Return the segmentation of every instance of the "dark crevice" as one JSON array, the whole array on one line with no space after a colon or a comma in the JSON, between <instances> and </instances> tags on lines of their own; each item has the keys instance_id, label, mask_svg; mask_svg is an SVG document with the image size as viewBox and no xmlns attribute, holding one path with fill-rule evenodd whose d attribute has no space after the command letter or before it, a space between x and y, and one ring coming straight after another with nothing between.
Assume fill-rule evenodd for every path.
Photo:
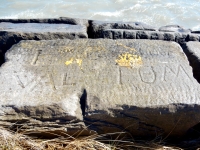
<instances>
[{"instance_id":1,"label":"dark crevice","mask_svg":"<svg viewBox=\"0 0 200 150\"><path fill-rule=\"evenodd\" d=\"M193 77L198 81L199 84L200 82L200 73L199 68L200 64L199 59L196 55L189 51L188 46L187 48L186 42L182 43L179 45L182 47L183 51L187 57L188 60L190 65L192 68L193 73Z\"/></svg>"},{"instance_id":2,"label":"dark crevice","mask_svg":"<svg viewBox=\"0 0 200 150\"><path fill-rule=\"evenodd\" d=\"M92 24L92 20L90 20L88 21L89 27L88 25L87 30L88 38L94 38L93 29Z\"/></svg>"},{"instance_id":3,"label":"dark crevice","mask_svg":"<svg viewBox=\"0 0 200 150\"><path fill-rule=\"evenodd\" d=\"M200 123L197 124L191 128L187 131L187 136L185 137L189 137L191 139L196 139L200 137Z\"/></svg>"},{"instance_id":4,"label":"dark crevice","mask_svg":"<svg viewBox=\"0 0 200 150\"><path fill-rule=\"evenodd\" d=\"M80 98L80 103L83 117L84 115L85 117L86 103L87 97L87 93L86 89L84 89L82 94Z\"/></svg>"},{"instance_id":5,"label":"dark crevice","mask_svg":"<svg viewBox=\"0 0 200 150\"><path fill-rule=\"evenodd\" d=\"M3 36L1 32L0 35L2 39L0 41L0 67L4 62L5 64L6 59L5 58L5 54L7 50L11 48L14 44L16 44L22 40L21 38L17 38L13 36L7 36L5 32L4 31Z\"/></svg>"}]
</instances>

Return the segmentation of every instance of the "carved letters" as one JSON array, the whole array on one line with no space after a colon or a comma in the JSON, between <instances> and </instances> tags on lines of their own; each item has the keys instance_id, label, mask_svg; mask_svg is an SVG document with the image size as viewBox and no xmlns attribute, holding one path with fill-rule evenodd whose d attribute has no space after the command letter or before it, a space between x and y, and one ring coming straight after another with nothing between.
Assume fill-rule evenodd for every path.
<instances>
[{"instance_id":1,"label":"carved letters","mask_svg":"<svg viewBox=\"0 0 200 150\"><path fill-rule=\"evenodd\" d=\"M154 83L156 79L156 74L153 69L153 67L149 66L147 67L143 67L139 68L139 73L141 81L145 83Z\"/></svg>"},{"instance_id":2,"label":"carved letters","mask_svg":"<svg viewBox=\"0 0 200 150\"><path fill-rule=\"evenodd\" d=\"M20 84L21 88L25 88L24 84L23 84L18 75L16 75L14 76L19 86Z\"/></svg>"},{"instance_id":3,"label":"carved letters","mask_svg":"<svg viewBox=\"0 0 200 150\"><path fill-rule=\"evenodd\" d=\"M148 84L154 84L156 81L161 82L167 82L169 83L174 81L172 80L176 80L182 77L183 75L186 80L191 80L189 75L188 74L184 69L182 65L179 65L175 68L170 68L169 66L165 65L164 65L162 69L158 70L161 72L157 72L158 68L157 67L157 71L153 66L144 66L140 68L133 68L138 70L133 74L135 75L131 75L132 71L128 72L124 72L119 66L116 70L113 71L116 71L116 82L110 83L111 84L115 83L120 85L127 84L134 84L134 82L135 81L140 81L143 83ZM80 82L83 82L87 75L86 74L80 75L82 76L76 75L76 76L73 74L69 72L58 74L54 74L50 71L49 70L45 77L53 90L56 90L56 86L68 86L73 85ZM30 89L31 91L36 87L39 82L42 82L41 77L37 77L37 79L32 79L31 83L25 84L20 80L20 79L18 75L14 75L15 78L18 85L23 89ZM133 82L127 83L131 80L123 80L123 78L127 78L127 77L133 80L135 80ZM105 78L99 78L98 82L100 82L104 83ZM71 83L71 79L75 78L75 83ZM135 86L136 89L139 90L138 87ZM94 74L96 77L97 73L96 75L94 71ZM159 74L163 74L162 76L160 75L159 77ZM105 83L109 84L109 81ZM55 81L56 79L56 83L55 85ZM129 69L131 68L126 68Z\"/></svg>"},{"instance_id":4,"label":"carved letters","mask_svg":"<svg viewBox=\"0 0 200 150\"><path fill-rule=\"evenodd\" d=\"M23 83L18 75L13 75L16 80L17 84L23 89L23 92L29 92L33 91L36 86L40 83L42 78L40 77L37 78L32 80L26 84Z\"/></svg>"},{"instance_id":5,"label":"carved letters","mask_svg":"<svg viewBox=\"0 0 200 150\"><path fill-rule=\"evenodd\" d=\"M31 65L35 65L42 50L37 50L31 63Z\"/></svg>"},{"instance_id":6,"label":"carved letters","mask_svg":"<svg viewBox=\"0 0 200 150\"><path fill-rule=\"evenodd\" d=\"M177 78L182 74L183 75L185 75L185 79L187 79L191 80L188 74L184 69L182 65L178 65L178 67L176 68L171 68L167 66L165 66L164 75L164 81L168 81L173 80Z\"/></svg>"}]
</instances>

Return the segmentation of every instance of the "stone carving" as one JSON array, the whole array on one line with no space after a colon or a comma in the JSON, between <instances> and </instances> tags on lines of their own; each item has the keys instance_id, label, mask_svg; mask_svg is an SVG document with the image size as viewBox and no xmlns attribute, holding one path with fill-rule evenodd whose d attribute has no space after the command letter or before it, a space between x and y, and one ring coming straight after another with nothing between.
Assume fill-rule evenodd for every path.
<instances>
[{"instance_id":1,"label":"stone carving","mask_svg":"<svg viewBox=\"0 0 200 150\"><path fill-rule=\"evenodd\" d=\"M1 108L1 120L8 123L11 117L17 120L25 119L29 124L33 124L35 120L41 122L39 126L35 125L34 129L39 128L43 126L43 122L47 121L51 124L56 122L56 127L63 123L71 122L76 123L80 123L84 122L97 132L113 132L125 130L135 135L141 136L161 134L166 135L171 132L171 136L182 136L188 129L197 124L200 118L199 107L200 100L199 89L199 85L193 77L191 68L180 46L174 42L145 40L127 40L83 39L75 40L30 41L22 41L18 44L14 45L6 54L6 61L0 69L0 80L1 84L0 89L1 100L0 104ZM175 131L171 130L178 125ZM194 117L188 117L189 114ZM72 133L69 127L68 131Z\"/></svg>"}]
</instances>

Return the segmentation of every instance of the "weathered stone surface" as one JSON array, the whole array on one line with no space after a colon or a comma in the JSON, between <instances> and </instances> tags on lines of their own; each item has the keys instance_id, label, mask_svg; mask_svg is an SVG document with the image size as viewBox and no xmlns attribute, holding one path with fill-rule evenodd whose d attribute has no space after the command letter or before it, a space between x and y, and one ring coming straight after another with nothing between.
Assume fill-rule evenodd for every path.
<instances>
[{"instance_id":1,"label":"weathered stone surface","mask_svg":"<svg viewBox=\"0 0 200 150\"><path fill-rule=\"evenodd\" d=\"M116 29L133 30L140 30L155 31L156 29L156 28L140 22L112 22L94 21L90 21L89 34L88 36L91 38L103 38L103 32L106 30L112 29Z\"/></svg>"},{"instance_id":2,"label":"weathered stone surface","mask_svg":"<svg viewBox=\"0 0 200 150\"><path fill-rule=\"evenodd\" d=\"M44 19L46 18L42 19L0 19L0 22L18 23L43 23L58 24L65 24L78 25L82 25L87 26L89 25L88 20L84 19L73 18L65 17L60 17L58 18L48 18Z\"/></svg>"},{"instance_id":3,"label":"weathered stone surface","mask_svg":"<svg viewBox=\"0 0 200 150\"><path fill-rule=\"evenodd\" d=\"M188 41L189 40L188 35L189 34L182 33L184 34L176 32L175 35L175 41L180 44L182 44Z\"/></svg>"},{"instance_id":4,"label":"weathered stone surface","mask_svg":"<svg viewBox=\"0 0 200 150\"><path fill-rule=\"evenodd\" d=\"M127 39L136 39L136 32L132 30L125 30L124 33L124 38Z\"/></svg>"},{"instance_id":5,"label":"weathered stone surface","mask_svg":"<svg viewBox=\"0 0 200 150\"><path fill-rule=\"evenodd\" d=\"M50 45L45 45L46 42L27 41L27 42L24 41L15 46L7 52L6 57L7 61L0 69L1 86L0 87L1 94L1 99L0 120L4 122L9 122L19 124L27 129L40 131L48 128L52 130L52 132L56 132L62 129L64 133L70 125L68 133L72 131L77 122L82 122L83 117L80 105L81 87L76 89L66 89L62 82L60 87L57 87L59 81L54 80L56 76L60 78L62 74L57 74L53 68L60 67L57 69L61 69L67 65L58 62L63 58L62 51L69 50L66 46L62 48L62 44L57 50L56 48L57 42L53 42L49 41L49 43L54 43L52 48ZM83 129L83 124L81 129L80 127L79 130ZM51 62L53 58L55 62ZM55 45L55 49L53 48Z\"/></svg>"},{"instance_id":6,"label":"weathered stone surface","mask_svg":"<svg viewBox=\"0 0 200 150\"><path fill-rule=\"evenodd\" d=\"M177 25L171 25L160 27L158 31L153 27L141 23L131 22L127 23L119 22L112 22L94 21L90 21L90 25L88 29L88 37L91 38L96 38L117 39L146 39L157 40L174 41L180 44L184 44L185 42L192 41L200 41L200 36L199 34L195 34L189 29L185 29Z\"/></svg>"},{"instance_id":7,"label":"weathered stone surface","mask_svg":"<svg viewBox=\"0 0 200 150\"><path fill-rule=\"evenodd\" d=\"M191 33L192 30L188 29L184 29L184 28L178 25L166 25L168 26L163 26L159 28L159 31L166 32L176 32L187 33Z\"/></svg>"},{"instance_id":8,"label":"weathered stone surface","mask_svg":"<svg viewBox=\"0 0 200 150\"><path fill-rule=\"evenodd\" d=\"M164 40L163 33L161 32L156 31L152 31L152 33L150 30L149 35L149 39L156 40Z\"/></svg>"},{"instance_id":9,"label":"weathered stone surface","mask_svg":"<svg viewBox=\"0 0 200 150\"><path fill-rule=\"evenodd\" d=\"M192 71L184 54L178 44L167 42L142 40L130 41L126 41L117 40L115 45L118 46L109 49L111 55L107 54L106 56L110 63L106 63L106 68L102 69L103 74L101 77L103 81L99 79L95 84L96 88L86 87L87 95L86 117L89 123L93 123L99 131L122 131L123 129L130 132L135 135L144 136L161 133L171 133L171 135L182 135L191 127L199 122L195 123L193 119L187 120L186 118L193 115L199 119L199 106L194 106L194 104L199 104L199 85L192 76ZM131 61L130 58L135 58L127 54L132 54L137 56L137 59ZM119 68L112 63L115 61ZM142 63L138 59L142 58ZM175 129L171 132L173 126ZM121 59L125 62L120 62Z\"/></svg>"},{"instance_id":10,"label":"weathered stone surface","mask_svg":"<svg viewBox=\"0 0 200 150\"><path fill-rule=\"evenodd\" d=\"M112 39L146 39L161 40L168 40L170 39L166 38L164 39L164 34L166 33L154 31L137 30L132 30L116 29L107 29L102 32L103 38ZM170 40L175 40L173 39L175 38L171 39Z\"/></svg>"},{"instance_id":11,"label":"weathered stone surface","mask_svg":"<svg viewBox=\"0 0 200 150\"><path fill-rule=\"evenodd\" d=\"M19 24L10 23L2 22L4 23L0 23L0 31L14 32L27 33L60 33L71 34L82 35L83 37L87 37L87 35L86 30L87 30L85 26L79 25L61 24L56 24L38 23L17 23Z\"/></svg>"},{"instance_id":12,"label":"weathered stone surface","mask_svg":"<svg viewBox=\"0 0 200 150\"><path fill-rule=\"evenodd\" d=\"M199 37L200 35L190 34L188 36L188 41L199 41L200 38Z\"/></svg>"},{"instance_id":13,"label":"weathered stone surface","mask_svg":"<svg viewBox=\"0 0 200 150\"><path fill-rule=\"evenodd\" d=\"M167 32L163 34L164 40L169 41L175 41L175 37L174 33L169 33Z\"/></svg>"},{"instance_id":14,"label":"weathered stone surface","mask_svg":"<svg viewBox=\"0 0 200 150\"><path fill-rule=\"evenodd\" d=\"M22 40L43 40L62 39L70 39L83 38L87 38L87 27L82 25L78 25L60 24L55 24L35 23L21 23L15 24L11 23L7 23L3 22L5 23L0 23L0 66L4 61L4 54L12 45L17 43Z\"/></svg>"},{"instance_id":15,"label":"weathered stone surface","mask_svg":"<svg viewBox=\"0 0 200 150\"><path fill-rule=\"evenodd\" d=\"M50 130L53 127L60 129L63 124L77 123L82 122L83 114L85 123L90 124L89 128L100 133L123 131L129 132L133 135L140 136L156 136L161 135L180 136L184 134L187 130L198 123L200 119L200 111L199 107L200 99L199 85L192 75L192 70L182 50L178 44L174 42L145 40L130 40L79 39L75 40L29 41L23 41L18 44L13 46L6 54L6 62L0 69L0 81L1 85L0 90L1 102L0 100L1 112L0 118L4 125L13 122L21 122L21 125L25 124L34 129L41 130L48 122Z\"/></svg>"},{"instance_id":16,"label":"weathered stone surface","mask_svg":"<svg viewBox=\"0 0 200 150\"><path fill-rule=\"evenodd\" d=\"M184 44L186 45L183 45L183 49L187 56L191 66L192 66L193 70L194 78L195 76L196 80L200 83L200 44L199 42L191 41Z\"/></svg>"},{"instance_id":17,"label":"weathered stone surface","mask_svg":"<svg viewBox=\"0 0 200 150\"><path fill-rule=\"evenodd\" d=\"M154 31L138 30L134 30L116 29L107 29L102 31L102 38L111 39L146 39L157 40L174 41L180 44L182 44L189 41L199 41L199 35L194 34L190 34L177 32L164 32Z\"/></svg>"}]
</instances>

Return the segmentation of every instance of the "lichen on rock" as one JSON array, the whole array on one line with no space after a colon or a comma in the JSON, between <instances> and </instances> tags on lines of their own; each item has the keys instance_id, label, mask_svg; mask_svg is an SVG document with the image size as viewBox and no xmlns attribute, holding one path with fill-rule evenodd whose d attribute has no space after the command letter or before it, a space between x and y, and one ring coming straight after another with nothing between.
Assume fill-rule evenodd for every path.
<instances>
[{"instance_id":1,"label":"lichen on rock","mask_svg":"<svg viewBox=\"0 0 200 150\"><path fill-rule=\"evenodd\" d=\"M136 55L128 53L124 53L122 54L121 54L117 57L119 58L115 60L116 62L119 66L128 67L137 67L141 65L142 65L142 58L138 55Z\"/></svg>"}]
</instances>

